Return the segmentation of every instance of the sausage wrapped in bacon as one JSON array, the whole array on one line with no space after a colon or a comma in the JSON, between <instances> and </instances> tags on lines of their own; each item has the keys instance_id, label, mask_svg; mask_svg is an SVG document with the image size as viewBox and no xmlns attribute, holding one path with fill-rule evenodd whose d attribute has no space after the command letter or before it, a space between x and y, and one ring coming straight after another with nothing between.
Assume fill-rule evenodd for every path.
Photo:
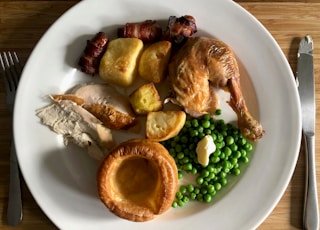
<instances>
[{"instance_id":1,"label":"sausage wrapped in bacon","mask_svg":"<svg viewBox=\"0 0 320 230\"><path fill-rule=\"evenodd\" d=\"M107 47L108 39L108 35L103 32L98 32L92 39L87 41L87 44L84 50L83 54L80 58L78 64L80 67L81 71L92 75L98 73L99 69L99 64L102 57Z\"/></svg>"},{"instance_id":2,"label":"sausage wrapped in bacon","mask_svg":"<svg viewBox=\"0 0 320 230\"><path fill-rule=\"evenodd\" d=\"M162 35L162 30L161 26L155 21L153 20L146 20L146 21L139 23L126 23L124 27L118 29L118 37L138 38L142 40L142 41L146 43L148 42L152 42L160 39Z\"/></svg>"},{"instance_id":3,"label":"sausage wrapped in bacon","mask_svg":"<svg viewBox=\"0 0 320 230\"><path fill-rule=\"evenodd\" d=\"M168 22L167 28L163 35L162 40L167 40L177 44L182 43L185 39L186 38L190 37L195 33L197 32L197 28L195 18L189 15L188 15L183 16L178 18L174 16L170 16Z\"/></svg>"}]
</instances>

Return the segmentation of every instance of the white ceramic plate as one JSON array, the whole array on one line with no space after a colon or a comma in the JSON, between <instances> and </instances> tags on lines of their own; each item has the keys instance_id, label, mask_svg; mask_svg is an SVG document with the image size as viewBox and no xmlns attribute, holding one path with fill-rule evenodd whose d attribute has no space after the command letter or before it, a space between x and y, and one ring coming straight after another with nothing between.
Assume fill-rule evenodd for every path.
<instances>
[{"instance_id":1,"label":"white ceramic plate","mask_svg":"<svg viewBox=\"0 0 320 230\"><path fill-rule=\"evenodd\" d=\"M230 0L203 0L199 1L187 0L182 1L174 0L151 1L145 0L87 0L81 2L66 13L51 27L36 46L25 67L17 95L14 119L14 132L19 162L25 179L34 197L47 216L61 229L150 229L206 229L210 226L215 229L252 229L258 226L268 215L280 199L290 180L297 160L301 129L299 101L291 70L279 46L263 26L251 15L237 4ZM212 204L190 204L186 207L178 209L171 209L166 213L152 221L144 223L135 223L121 219L111 214L98 199L95 178L97 163L76 147L64 146L61 138L40 123L34 111L48 103L43 97L50 93L61 93L78 83L92 80L77 70L76 63L84 48L85 40L90 38L100 30L113 34L117 27L127 22L141 21L148 19L167 20L170 15L181 16L186 14L193 15L196 19L200 34L205 34L217 37L231 46L240 61L244 94L250 108L263 124L266 134L257 144L249 166L233 186L219 199Z\"/></svg>"}]
</instances>

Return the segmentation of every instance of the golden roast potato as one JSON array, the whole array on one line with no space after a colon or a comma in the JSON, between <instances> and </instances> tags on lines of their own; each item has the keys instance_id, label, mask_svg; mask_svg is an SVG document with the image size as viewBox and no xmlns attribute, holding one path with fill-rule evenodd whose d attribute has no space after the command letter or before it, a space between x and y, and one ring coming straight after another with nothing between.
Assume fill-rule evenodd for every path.
<instances>
[{"instance_id":1,"label":"golden roast potato","mask_svg":"<svg viewBox=\"0 0 320 230\"><path fill-rule=\"evenodd\" d=\"M129 100L133 110L136 114L140 115L144 115L152 111L158 111L162 109L163 105L159 94L154 84L152 83L148 83L143 85L142 85L129 95Z\"/></svg>"},{"instance_id":2,"label":"golden roast potato","mask_svg":"<svg viewBox=\"0 0 320 230\"><path fill-rule=\"evenodd\" d=\"M186 115L184 111L178 111L171 110L173 111L162 111L152 112L148 113L147 117L146 126L146 137L155 141L163 141L171 138L177 135L183 127L185 123L186 119Z\"/></svg>"},{"instance_id":3,"label":"golden roast potato","mask_svg":"<svg viewBox=\"0 0 320 230\"><path fill-rule=\"evenodd\" d=\"M99 69L99 74L102 79L109 83L113 83L125 87L130 86L133 82L137 74L137 68L140 54L143 48L143 43L140 39L134 38L116 38L118 39L111 40L108 45L106 51L103 56L100 62Z\"/></svg>"},{"instance_id":4,"label":"golden roast potato","mask_svg":"<svg viewBox=\"0 0 320 230\"><path fill-rule=\"evenodd\" d=\"M171 52L171 42L167 41L160 41L155 43L154 43L147 47L142 53L141 58L139 64L139 75L144 79L152 82L157 83L161 82L164 78L166 74L167 70L167 67L169 60Z\"/></svg>"}]
</instances>

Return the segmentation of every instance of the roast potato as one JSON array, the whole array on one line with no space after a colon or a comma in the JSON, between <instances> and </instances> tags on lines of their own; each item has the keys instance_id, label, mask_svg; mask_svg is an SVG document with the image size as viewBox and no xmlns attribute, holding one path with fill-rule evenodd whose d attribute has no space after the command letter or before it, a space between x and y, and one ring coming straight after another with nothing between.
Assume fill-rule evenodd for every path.
<instances>
[{"instance_id":1,"label":"roast potato","mask_svg":"<svg viewBox=\"0 0 320 230\"><path fill-rule=\"evenodd\" d=\"M138 69L140 77L141 77L146 80L150 81L154 83L158 83L162 81L165 77L167 71L167 67L169 60L171 52L171 42L167 41L161 41L154 43L147 47L142 53L141 58L139 62L139 67Z\"/></svg>"},{"instance_id":2,"label":"roast potato","mask_svg":"<svg viewBox=\"0 0 320 230\"><path fill-rule=\"evenodd\" d=\"M154 84L155 83L146 83L138 88L132 93L129 96L129 100L133 110L137 115L145 115L149 112L154 111L158 111L162 109L163 105L159 94Z\"/></svg>"},{"instance_id":3,"label":"roast potato","mask_svg":"<svg viewBox=\"0 0 320 230\"><path fill-rule=\"evenodd\" d=\"M132 84L137 74L137 68L140 55L143 48L143 43L140 39L134 38L118 38L110 41L106 50L100 62L99 69L99 74L101 78L107 82L126 87Z\"/></svg>"}]
</instances>

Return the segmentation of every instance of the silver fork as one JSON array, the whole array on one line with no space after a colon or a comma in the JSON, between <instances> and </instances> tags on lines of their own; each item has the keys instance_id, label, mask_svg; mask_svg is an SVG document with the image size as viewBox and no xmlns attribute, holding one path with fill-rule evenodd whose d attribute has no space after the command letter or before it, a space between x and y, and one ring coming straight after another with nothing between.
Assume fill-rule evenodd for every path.
<instances>
[{"instance_id":1,"label":"silver fork","mask_svg":"<svg viewBox=\"0 0 320 230\"><path fill-rule=\"evenodd\" d=\"M7 216L8 224L12 226L16 226L21 222L23 214L22 209L21 187L20 180L20 173L16 153L14 142L14 138L11 139L10 158L10 172L9 195L8 203ZM1 72L4 78L5 87L6 91L6 102L8 107L11 112L13 112L16 91L19 81L22 70L19 60L17 56L16 52L2 52L0 55Z\"/></svg>"}]
</instances>

